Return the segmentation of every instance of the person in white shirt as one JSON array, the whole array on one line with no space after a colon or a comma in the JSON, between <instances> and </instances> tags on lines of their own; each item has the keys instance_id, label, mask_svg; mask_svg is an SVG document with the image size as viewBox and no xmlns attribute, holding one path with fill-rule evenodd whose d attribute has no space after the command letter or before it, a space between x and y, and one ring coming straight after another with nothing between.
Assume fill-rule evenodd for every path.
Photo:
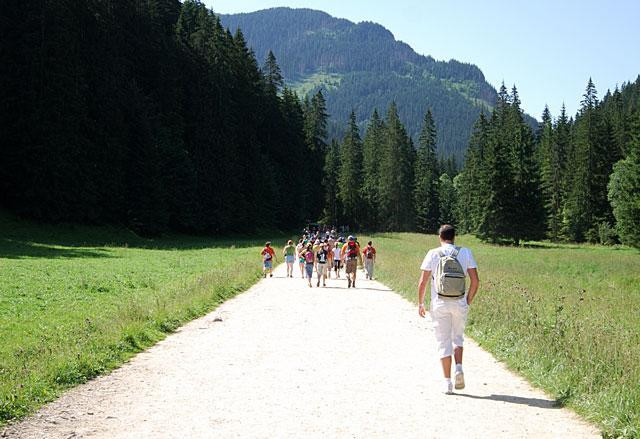
<instances>
[{"instance_id":1,"label":"person in white shirt","mask_svg":"<svg viewBox=\"0 0 640 439\"><path fill-rule=\"evenodd\" d=\"M340 244L339 242L335 242L335 247L333 250L333 264L334 270L336 274L336 278L338 279L340 278L341 260L342 256L341 255L341 249Z\"/></svg>"},{"instance_id":2,"label":"person in white shirt","mask_svg":"<svg viewBox=\"0 0 640 439\"><path fill-rule=\"evenodd\" d=\"M473 301L478 289L479 283L476 263L470 250L454 246L455 230L453 226L447 224L440 227L439 232L441 247L429 250L421 266L422 271L418 286L419 315L424 318L426 314L424 302L427 282L431 279L431 289L430 312L445 380L444 387L445 394L453 394L453 385L451 379L452 353L455 360L455 389L463 389L465 385L462 367L463 341L463 335L469 306ZM439 270L440 259L447 255L454 255L462 268L463 273L470 277L470 285L468 291L461 291L460 297L447 297L439 294L435 274L436 270Z\"/></svg>"}]
</instances>

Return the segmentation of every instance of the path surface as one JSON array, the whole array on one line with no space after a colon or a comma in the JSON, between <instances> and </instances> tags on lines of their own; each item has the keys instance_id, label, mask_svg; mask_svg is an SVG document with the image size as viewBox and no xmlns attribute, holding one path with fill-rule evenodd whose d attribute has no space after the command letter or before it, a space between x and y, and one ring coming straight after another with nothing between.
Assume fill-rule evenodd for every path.
<instances>
[{"instance_id":1,"label":"path surface","mask_svg":"<svg viewBox=\"0 0 640 439\"><path fill-rule=\"evenodd\" d=\"M286 279L284 266L279 266L273 279L266 279L208 315L189 324L111 374L75 388L22 423L9 427L4 433L7 437L44 438L235 438L305 438L309 437L386 438L496 438L544 437L573 438L599 437L595 429L567 410L554 408L550 399L507 370L469 340L465 349L466 390L451 396L442 394L440 372L429 322L418 317L416 307L378 282L358 280L358 289L346 289L346 281L329 280L327 288L308 288L301 278Z\"/></svg>"}]
</instances>

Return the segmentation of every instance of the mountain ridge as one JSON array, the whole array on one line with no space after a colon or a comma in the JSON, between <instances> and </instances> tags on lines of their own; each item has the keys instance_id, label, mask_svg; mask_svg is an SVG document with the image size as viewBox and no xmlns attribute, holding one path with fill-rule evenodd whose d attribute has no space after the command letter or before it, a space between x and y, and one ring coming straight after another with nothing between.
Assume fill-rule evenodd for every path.
<instances>
[{"instance_id":1,"label":"mountain ridge","mask_svg":"<svg viewBox=\"0 0 640 439\"><path fill-rule=\"evenodd\" d=\"M353 22L343 18L336 18L325 12L307 8L300 9L281 7L247 13L220 15L222 24L233 32L239 28L259 61L264 60L269 50L274 51L287 85L303 95L322 89L327 99L327 107L330 115L329 134L340 139L352 108L356 113L358 125L363 130L375 107L383 114L392 100L397 103L400 116L413 140L417 140L424 115L429 107L433 111L438 131L438 151L441 156L452 156L462 159L474 124L481 112L488 112L497 100L497 91L488 83L479 67L453 59L446 61L439 61L430 56L417 53L409 44L395 39L393 33L382 25L369 21Z\"/></svg>"}]
</instances>

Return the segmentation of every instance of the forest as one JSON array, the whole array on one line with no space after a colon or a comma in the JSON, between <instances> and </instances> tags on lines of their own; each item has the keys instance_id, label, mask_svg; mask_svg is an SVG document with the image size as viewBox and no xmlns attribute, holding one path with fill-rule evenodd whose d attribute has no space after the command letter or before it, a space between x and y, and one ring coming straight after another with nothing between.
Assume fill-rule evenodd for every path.
<instances>
[{"instance_id":1,"label":"forest","mask_svg":"<svg viewBox=\"0 0 640 439\"><path fill-rule=\"evenodd\" d=\"M451 111L474 123L462 166L453 156L443 160L438 151L438 139L452 127L441 127L435 107L427 109L414 129L403 123L402 102L394 102L382 109L382 101L371 101L374 109L363 127L353 109L343 121L341 137L330 136L327 98L321 89L300 97L286 85L275 55L270 50L259 63L240 29L230 32L215 14L198 1L152 0L121 3L97 1L70 3L62 1L5 5L2 11L4 29L0 69L0 122L4 128L0 156L0 206L21 216L54 223L115 224L148 236L172 231L208 234L244 233L259 230L291 230L312 219L362 230L434 232L440 223L454 223L462 231L492 242L511 243L540 239L640 245L640 79L599 97L590 79L578 112L574 117L563 112L554 119L546 108L536 130L521 108L517 89L501 87L494 106L474 115L451 102ZM362 77L365 81L381 81L382 75ZM415 118L420 109L409 108Z\"/></svg>"},{"instance_id":2,"label":"forest","mask_svg":"<svg viewBox=\"0 0 640 439\"><path fill-rule=\"evenodd\" d=\"M328 178L325 217L335 222L348 221L372 230L435 232L440 223L456 224L461 232L473 234L488 242L518 244L524 241L548 239L554 242L562 241L613 244L618 242L640 247L640 77L633 83L625 83L599 101L594 83L589 79L579 110L575 117L568 117L565 110L554 120L546 107L538 130L534 131L525 120L516 86L509 92L503 84L499 92L496 106L490 114L481 114L475 124L462 170L458 173L456 166L438 160L436 153L437 128L431 111L427 111L417 145L413 144L398 116L395 104L391 104L385 121L374 111L362 141L352 113L343 143L332 143L327 157L325 174L334 171L334 178ZM345 186L360 189L345 192Z\"/></svg>"},{"instance_id":3,"label":"forest","mask_svg":"<svg viewBox=\"0 0 640 439\"><path fill-rule=\"evenodd\" d=\"M304 102L282 86L282 77L273 54L260 67L239 30L232 34L221 25L219 18L198 1L159 0L59 2L10 2L1 9L3 28L0 70L0 121L3 131L0 153L0 206L23 216L50 222L59 222L121 225L148 236L168 231L214 234L273 228L288 229L318 215L322 208L321 187L314 182L321 171L325 133L324 103L317 100Z\"/></svg>"}]
</instances>

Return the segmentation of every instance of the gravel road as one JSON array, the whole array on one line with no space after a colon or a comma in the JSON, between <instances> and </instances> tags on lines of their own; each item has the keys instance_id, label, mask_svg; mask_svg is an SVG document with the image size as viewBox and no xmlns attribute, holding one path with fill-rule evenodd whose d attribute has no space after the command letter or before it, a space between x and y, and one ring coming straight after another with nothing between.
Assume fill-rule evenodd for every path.
<instances>
[{"instance_id":1,"label":"gravel road","mask_svg":"<svg viewBox=\"0 0 640 439\"><path fill-rule=\"evenodd\" d=\"M416 307L378 282L359 279L357 289L346 289L346 280L329 280L326 288L310 288L301 278L286 279L284 266L277 267L274 278L266 279L204 317L194 321L110 374L75 388L27 419L4 430L5 437L36 438L284 438L318 437L359 438L524 438L578 438L599 437L598 430L567 410L554 407L553 400L508 370L468 339L465 348L465 375L468 387L453 396L441 393L441 374L429 321L418 317Z\"/></svg>"}]
</instances>

